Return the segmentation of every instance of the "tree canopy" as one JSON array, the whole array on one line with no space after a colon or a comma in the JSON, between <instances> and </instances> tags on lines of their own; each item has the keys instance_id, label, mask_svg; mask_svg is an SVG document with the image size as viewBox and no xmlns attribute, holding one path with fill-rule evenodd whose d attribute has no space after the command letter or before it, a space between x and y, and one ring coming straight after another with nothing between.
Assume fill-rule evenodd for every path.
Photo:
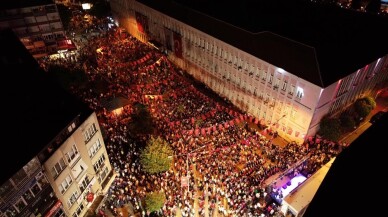
<instances>
[{"instance_id":1,"label":"tree canopy","mask_svg":"<svg viewBox=\"0 0 388 217\"><path fill-rule=\"evenodd\" d=\"M146 193L145 200L145 206L148 212L154 212L160 210L163 206L166 200L166 198L164 192L159 191L157 192L152 192Z\"/></svg>"},{"instance_id":2,"label":"tree canopy","mask_svg":"<svg viewBox=\"0 0 388 217\"><path fill-rule=\"evenodd\" d=\"M146 146L142 151L140 155L140 163L142 164L143 170L151 174L162 172L169 170L172 162L173 151L171 147L166 141L159 137L154 137L152 136L147 142Z\"/></svg>"},{"instance_id":3,"label":"tree canopy","mask_svg":"<svg viewBox=\"0 0 388 217\"><path fill-rule=\"evenodd\" d=\"M320 123L320 127L318 133L320 135L326 139L327 139L331 141L338 141L340 137L342 132L341 127L341 123L339 119L335 118L330 118L326 117L322 119Z\"/></svg>"},{"instance_id":4,"label":"tree canopy","mask_svg":"<svg viewBox=\"0 0 388 217\"><path fill-rule=\"evenodd\" d=\"M371 97L364 97L366 98L361 98L356 101L355 104L354 103L356 113L362 118L364 118L376 107L376 103L374 99Z\"/></svg>"}]
</instances>

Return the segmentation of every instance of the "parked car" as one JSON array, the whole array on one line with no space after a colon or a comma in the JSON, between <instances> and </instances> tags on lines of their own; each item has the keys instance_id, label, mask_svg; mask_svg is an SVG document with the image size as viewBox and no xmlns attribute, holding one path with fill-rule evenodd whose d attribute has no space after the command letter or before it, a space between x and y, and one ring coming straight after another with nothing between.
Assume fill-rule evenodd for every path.
<instances>
[{"instance_id":1,"label":"parked car","mask_svg":"<svg viewBox=\"0 0 388 217\"><path fill-rule=\"evenodd\" d=\"M369 122L373 124L374 123L380 119L385 113L385 111L379 111L371 117L369 121Z\"/></svg>"}]
</instances>

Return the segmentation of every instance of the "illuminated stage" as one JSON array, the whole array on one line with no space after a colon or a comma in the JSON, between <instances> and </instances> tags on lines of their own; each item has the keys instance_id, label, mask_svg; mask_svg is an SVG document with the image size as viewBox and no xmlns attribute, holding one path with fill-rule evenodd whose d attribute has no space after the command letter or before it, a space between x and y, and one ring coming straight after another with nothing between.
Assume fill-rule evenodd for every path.
<instances>
[{"instance_id":1,"label":"illuminated stage","mask_svg":"<svg viewBox=\"0 0 388 217\"><path fill-rule=\"evenodd\" d=\"M273 186L275 192L277 191L279 192L280 190L283 197L281 199L278 194L273 194L272 196L280 205L282 201L291 191L292 191L296 188L307 179L306 177L301 174L299 174L291 179L285 176L281 181Z\"/></svg>"}]
</instances>

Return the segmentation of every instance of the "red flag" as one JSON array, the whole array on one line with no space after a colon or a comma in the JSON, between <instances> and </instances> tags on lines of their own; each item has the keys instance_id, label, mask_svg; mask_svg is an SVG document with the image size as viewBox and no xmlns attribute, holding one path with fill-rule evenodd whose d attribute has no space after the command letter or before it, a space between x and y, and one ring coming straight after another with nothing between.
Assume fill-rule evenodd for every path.
<instances>
[{"instance_id":1,"label":"red flag","mask_svg":"<svg viewBox=\"0 0 388 217\"><path fill-rule=\"evenodd\" d=\"M135 12L135 16L138 30L139 31L143 33L145 33L148 29L148 18L144 15L138 12Z\"/></svg>"},{"instance_id":2,"label":"red flag","mask_svg":"<svg viewBox=\"0 0 388 217\"><path fill-rule=\"evenodd\" d=\"M173 34L174 48L174 52L176 57L181 58L183 57L182 46L182 44L181 35L175 32Z\"/></svg>"}]
</instances>

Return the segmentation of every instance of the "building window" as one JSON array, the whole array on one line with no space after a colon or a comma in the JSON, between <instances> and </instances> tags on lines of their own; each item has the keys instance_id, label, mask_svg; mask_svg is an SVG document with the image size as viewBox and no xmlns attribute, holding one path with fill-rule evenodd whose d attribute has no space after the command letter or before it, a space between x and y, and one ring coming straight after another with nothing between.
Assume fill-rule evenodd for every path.
<instances>
[{"instance_id":1,"label":"building window","mask_svg":"<svg viewBox=\"0 0 388 217\"><path fill-rule=\"evenodd\" d=\"M30 190L29 188L23 195L24 200L28 203L30 203L34 198L34 197L31 191Z\"/></svg>"},{"instance_id":2,"label":"building window","mask_svg":"<svg viewBox=\"0 0 388 217\"><path fill-rule=\"evenodd\" d=\"M70 208L77 200L79 196L79 193L77 189L76 192L75 190L69 198L67 202L68 207Z\"/></svg>"},{"instance_id":3,"label":"building window","mask_svg":"<svg viewBox=\"0 0 388 217\"><path fill-rule=\"evenodd\" d=\"M303 89L299 87L298 86L297 91L296 97L300 99L303 97L304 93Z\"/></svg>"},{"instance_id":4,"label":"building window","mask_svg":"<svg viewBox=\"0 0 388 217\"><path fill-rule=\"evenodd\" d=\"M42 189L40 185L37 183L30 188L30 189L33 194L34 195L38 195Z\"/></svg>"},{"instance_id":5,"label":"building window","mask_svg":"<svg viewBox=\"0 0 388 217\"><path fill-rule=\"evenodd\" d=\"M270 73L268 83L271 84L272 84L273 79L273 75L271 74Z\"/></svg>"},{"instance_id":6,"label":"building window","mask_svg":"<svg viewBox=\"0 0 388 217\"><path fill-rule=\"evenodd\" d=\"M90 159L91 158L95 156L95 155L101 147L101 144L100 139L96 139L98 140L90 147L88 151Z\"/></svg>"},{"instance_id":7,"label":"building window","mask_svg":"<svg viewBox=\"0 0 388 217\"><path fill-rule=\"evenodd\" d=\"M93 166L95 171L97 172L101 167L104 163L105 159L105 155L103 153L100 158L98 160Z\"/></svg>"},{"instance_id":8,"label":"building window","mask_svg":"<svg viewBox=\"0 0 388 217\"><path fill-rule=\"evenodd\" d=\"M67 162L69 163L77 156L78 152L77 148L75 144L73 144L70 151L65 154Z\"/></svg>"},{"instance_id":9,"label":"building window","mask_svg":"<svg viewBox=\"0 0 388 217\"><path fill-rule=\"evenodd\" d=\"M5 215L8 217L13 217L17 216L18 212L16 210L13 206L11 206L5 211Z\"/></svg>"},{"instance_id":10,"label":"building window","mask_svg":"<svg viewBox=\"0 0 388 217\"><path fill-rule=\"evenodd\" d=\"M287 81L284 81L282 87L281 91L282 89L282 91L286 91L287 87Z\"/></svg>"},{"instance_id":11,"label":"building window","mask_svg":"<svg viewBox=\"0 0 388 217\"><path fill-rule=\"evenodd\" d=\"M17 209L20 213L27 205L26 201L24 201L24 200L21 196L20 198L14 205Z\"/></svg>"},{"instance_id":12,"label":"building window","mask_svg":"<svg viewBox=\"0 0 388 217\"><path fill-rule=\"evenodd\" d=\"M56 179L62 171L66 168L66 163L65 165L64 161L62 157L54 166L53 168L52 166L51 173L54 179Z\"/></svg>"},{"instance_id":13,"label":"building window","mask_svg":"<svg viewBox=\"0 0 388 217\"><path fill-rule=\"evenodd\" d=\"M106 177L108 173L108 169L106 166L101 173L98 178L99 183L102 183Z\"/></svg>"},{"instance_id":14,"label":"building window","mask_svg":"<svg viewBox=\"0 0 388 217\"><path fill-rule=\"evenodd\" d=\"M97 129L95 125L95 123L94 123L84 132L85 142L86 144L89 140L90 142L90 140L97 131Z\"/></svg>"},{"instance_id":15,"label":"building window","mask_svg":"<svg viewBox=\"0 0 388 217\"><path fill-rule=\"evenodd\" d=\"M79 186L82 193L83 192L84 192L88 186L90 182L90 180L88 176L86 175L84 179L82 181Z\"/></svg>"},{"instance_id":16,"label":"building window","mask_svg":"<svg viewBox=\"0 0 388 217\"><path fill-rule=\"evenodd\" d=\"M58 186L60 192L61 192L63 195L66 191L71 185L73 181L70 175L68 175L62 182L59 186L59 188Z\"/></svg>"},{"instance_id":17,"label":"building window","mask_svg":"<svg viewBox=\"0 0 388 217\"><path fill-rule=\"evenodd\" d=\"M293 85L292 84L289 90L288 94L292 96L293 95L295 90L295 86Z\"/></svg>"},{"instance_id":18,"label":"building window","mask_svg":"<svg viewBox=\"0 0 388 217\"><path fill-rule=\"evenodd\" d=\"M73 213L73 217L76 217L80 216L81 212L83 211L84 207L83 203L81 203L74 214Z\"/></svg>"},{"instance_id":19,"label":"building window","mask_svg":"<svg viewBox=\"0 0 388 217\"><path fill-rule=\"evenodd\" d=\"M262 81L266 81L267 73L266 71L263 71L262 77Z\"/></svg>"}]
</instances>

